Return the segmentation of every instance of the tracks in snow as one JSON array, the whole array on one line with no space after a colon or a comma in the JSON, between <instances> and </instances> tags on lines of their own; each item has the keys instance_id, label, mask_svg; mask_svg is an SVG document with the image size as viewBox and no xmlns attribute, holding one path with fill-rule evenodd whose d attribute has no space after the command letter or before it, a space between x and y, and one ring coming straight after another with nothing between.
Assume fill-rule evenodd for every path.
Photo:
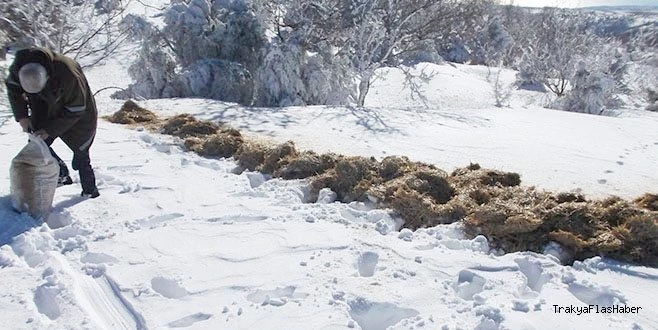
<instances>
[{"instance_id":1,"label":"tracks in snow","mask_svg":"<svg viewBox=\"0 0 658 330\"><path fill-rule=\"evenodd\" d=\"M134 309L132 305L124 298L117 283L108 276L103 273L99 273L84 274L79 271L75 270L62 254L52 252L51 257L63 275L69 278L67 282L71 284L68 289L72 292L78 305L85 313L94 326L99 329L139 329L137 330L147 329L146 322L140 313Z\"/></svg>"}]
</instances>

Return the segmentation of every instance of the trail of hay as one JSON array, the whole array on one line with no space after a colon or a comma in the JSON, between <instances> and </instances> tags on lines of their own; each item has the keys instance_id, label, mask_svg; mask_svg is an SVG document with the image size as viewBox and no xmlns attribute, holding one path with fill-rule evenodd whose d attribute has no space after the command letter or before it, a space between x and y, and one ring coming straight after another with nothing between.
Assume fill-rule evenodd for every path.
<instances>
[{"instance_id":1,"label":"trail of hay","mask_svg":"<svg viewBox=\"0 0 658 330\"><path fill-rule=\"evenodd\" d=\"M577 260L599 255L658 267L658 195L646 194L631 202L614 197L596 201L588 200L581 194L539 191L533 187L522 187L520 174L484 169L475 163L448 173L432 165L411 161L406 157L391 156L378 161L373 158L344 156L333 154L318 154L312 151L298 151L292 141L276 144L245 138L238 130L206 121L200 121L190 115L185 114L162 120L129 100L123 107L108 120L121 124L150 123L147 128L163 133L180 137L187 149L208 157L233 157L243 170L258 171L283 179L307 179L310 183L312 196L316 197L322 188L331 188L342 202L361 201L374 201L379 207L388 208L405 220L405 227L412 229L462 221L469 236L485 235L493 247L509 252L530 250L540 252L551 240L560 243Z\"/></svg>"}]
</instances>

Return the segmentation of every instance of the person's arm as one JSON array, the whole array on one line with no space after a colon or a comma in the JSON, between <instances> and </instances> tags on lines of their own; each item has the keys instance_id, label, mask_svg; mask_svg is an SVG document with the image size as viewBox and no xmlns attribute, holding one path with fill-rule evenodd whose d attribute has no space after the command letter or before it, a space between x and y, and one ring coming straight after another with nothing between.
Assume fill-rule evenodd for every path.
<instances>
[{"instance_id":1,"label":"person's arm","mask_svg":"<svg viewBox=\"0 0 658 330\"><path fill-rule=\"evenodd\" d=\"M29 127L29 115L27 102L25 99L24 92L17 77L16 71L14 65L9 69L9 74L5 82L7 89L7 94L15 121L19 122L25 132Z\"/></svg>"},{"instance_id":2,"label":"person's arm","mask_svg":"<svg viewBox=\"0 0 658 330\"><path fill-rule=\"evenodd\" d=\"M30 122L29 118L21 118L20 120L19 118L19 123L24 133L25 132L29 132L32 130L30 126Z\"/></svg>"}]
</instances>

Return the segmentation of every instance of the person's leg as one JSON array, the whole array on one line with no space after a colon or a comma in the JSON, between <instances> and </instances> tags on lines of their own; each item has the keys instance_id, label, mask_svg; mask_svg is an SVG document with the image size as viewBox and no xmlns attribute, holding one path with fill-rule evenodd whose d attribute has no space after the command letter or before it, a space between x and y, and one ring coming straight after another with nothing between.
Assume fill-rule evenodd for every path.
<instances>
[{"instance_id":1,"label":"person's leg","mask_svg":"<svg viewBox=\"0 0 658 330\"><path fill-rule=\"evenodd\" d=\"M60 137L62 140L74 153L72 163L73 169L78 171L80 176L80 181L82 188L81 196L87 196L93 198L97 197L100 195L97 189L95 175L91 165L89 151L95 137L95 132L93 132L87 139L80 138L80 135L76 136L64 135Z\"/></svg>"},{"instance_id":2,"label":"person's leg","mask_svg":"<svg viewBox=\"0 0 658 330\"><path fill-rule=\"evenodd\" d=\"M51 146L54 141L54 138L50 137L44 140L49 147L49 150L51 154L59 164L59 174L58 185L69 185L73 183L72 179L71 179L69 170L66 164L57 154Z\"/></svg>"},{"instance_id":3,"label":"person's leg","mask_svg":"<svg viewBox=\"0 0 658 330\"><path fill-rule=\"evenodd\" d=\"M73 161L73 169L79 171L81 185L83 190L81 195L86 195L92 198L98 197L100 195L96 186L96 181L94 172L91 163L89 155L88 149L83 151L77 150L74 152Z\"/></svg>"},{"instance_id":4,"label":"person's leg","mask_svg":"<svg viewBox=\"0 0 658 330\"><path fill-rule=\"evenodd\" d=\"M95 136L93 135L85 141L81 146L75 147L68 146L74 151L73 161L72 163L73 169L79 172L82 189L81 196L88 196L92 198L98 197L100 195L97 188L96 183L95 174L92 167L89 152Z\"/></svg>"}]
</instances>

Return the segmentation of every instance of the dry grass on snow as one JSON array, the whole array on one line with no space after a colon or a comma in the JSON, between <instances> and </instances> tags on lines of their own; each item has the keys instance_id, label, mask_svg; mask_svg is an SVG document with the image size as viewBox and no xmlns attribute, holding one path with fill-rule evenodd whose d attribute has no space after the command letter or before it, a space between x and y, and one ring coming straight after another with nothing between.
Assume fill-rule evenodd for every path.
<instances>
[{"instance_id":1,"label":"dry grass on snow","mask_svg":"<svg viewBox=\"0 0 658 330\"><path fill-rule=\"evenodd\" d=\"M298 151L292 141L276 144L244 138L238 130L205 121L200 121L189 115L180 115L161 121L151 112L129 101L108 120L122 124L149 123L149 128L163 133L180 137L187 149L209 157L233 157L243 170L258 171L283 179L307 179L310 183L312 196L316 197L322 188L329 188L337 194L339 202L374 201L379 207L388 208L405 220L405 227L414 229L461 221L469 236L485 235L493 247L509 252L530 250L539 252L551 241L558 242L578 260L598 255L658 267L658 195L646 194L632 201L612 197L600 200L588 200L581 194L548 192L521 186L520 174L484 169L475 163L449 173L428 164L414 162L403 156L390 156L379 161L373 158L316 153L312 151Z\"/></svg>"},{"instance_id":2,"label":"dry grass on snow","mask_svg":"<svg viewBox=\"0 0 658 330\"><path fill-rule=\"evenodd\" d=\"M151 111L143 108L134 102L135 101L127 100L120 109L111 116L105 118L112 123L131 125L129 124L135 124L154 123L158 121L157 116Z\"/></svg>"}]
</instances>

